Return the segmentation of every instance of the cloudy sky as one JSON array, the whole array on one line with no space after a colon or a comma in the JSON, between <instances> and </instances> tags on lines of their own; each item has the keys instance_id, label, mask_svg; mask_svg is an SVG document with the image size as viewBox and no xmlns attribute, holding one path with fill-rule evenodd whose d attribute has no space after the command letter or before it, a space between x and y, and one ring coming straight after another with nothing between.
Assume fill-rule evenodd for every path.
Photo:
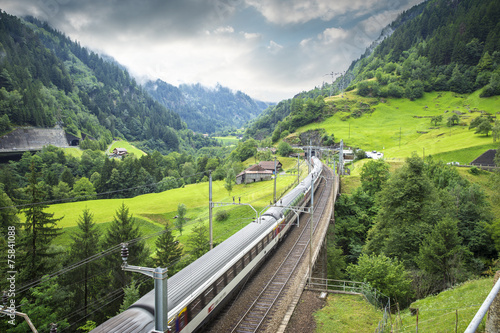
<instances>
[{"instance_id":1,"label":"cloudy sky","mask_svg":"<svg viewBox=\"0 0 500 333\"><path fill-rule=\"evenodd\" d=\"M0 0L0 8L10 14L21 16L31 15L48 22L54 27L92 50L110 55L126 67L141 83L148 79L161 79L173 85L184 83L201 83L207 86L213 86L219 83L234 90L240 90L257 99L276 102L321 85L324 81L331 82L331 77L325 74L345 71L348 67L398 14L423 0L167 0Z\"/></svg>"}]
</instances>

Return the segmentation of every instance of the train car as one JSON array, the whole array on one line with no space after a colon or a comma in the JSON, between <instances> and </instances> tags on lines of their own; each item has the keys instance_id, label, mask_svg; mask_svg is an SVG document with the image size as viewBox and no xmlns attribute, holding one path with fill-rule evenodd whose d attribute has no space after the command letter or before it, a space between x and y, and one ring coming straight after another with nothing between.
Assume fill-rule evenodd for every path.
<instances>
[{"instance_id":1,"label":"train car","mask_svg":"<svg viewBox=\"0 0 500 333\"><path fill-rule=\"evenodd\" d=\"M195 332L206 324L242 286L244 282L266 258L290 228L292 212L286 207L305 205L310 196L312 177L316 179L321 172L322 163L314 156L311 160L312 169L308 176L297 186L283 197L277 205L270 208L257 220L250 223L232 236L168 279L168 312L169 332ZM128 333L148 333L154 330L154 290L145 295L123 312L103 323L91 332L96 333L109 333L113 332Z\"/></svg>"}]
</instances>

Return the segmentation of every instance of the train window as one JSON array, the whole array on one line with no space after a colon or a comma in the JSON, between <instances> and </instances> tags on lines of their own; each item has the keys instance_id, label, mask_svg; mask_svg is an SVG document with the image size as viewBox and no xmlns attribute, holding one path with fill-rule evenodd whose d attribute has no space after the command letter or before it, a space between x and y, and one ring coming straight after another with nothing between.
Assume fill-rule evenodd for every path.
<instances>
[{"instance_id":1,"label":"train window","mask_svg":"<svg viewBox=\"0 0 500 333\"><path fill-rule=\"evenodd\" d=\"M235 265L233 265L226 273L226 278L227 280L226 285L232 281L234 279L235 275Z\"/></svg>"},{"instance_id":2,"label":"train window","mask_svg":"<svg viewBox=\"0 0 500 333\"><path fill-rule=\"evenodd\" d=\"M250 253L248 252L244 255L243 260L243 267L246 267L250 261Z\"/></svg>"},{"instance_id":3,"label":"train window","mask_svg":"<svg viewBox=\"0 0 500 333\"><path fill-rule=\"evenodd\" d=\"M242 271L244 268L244 263L243 256L238 262L238 270L236 271L237 275L242 272Z\"/></svg>"},{"instance_id":4,"label":"train window","mask_svg":"<svg viewBox=\"0 0 500 333\"><path fill-rule=\"evenodd\" d=\"M252 260L256 257L257 253L257 246L255 246L255 247L251 249L250 254L250 260Z\"/></svg>"},{"instance_id":5,"label":"train window","mask_svg":"<svg viewBox=\"0 0 500 333\"><path fill-rule=\"evenodd\" d=\"M205 290L204 294L205 302L208 304L214 297L214 285L212 285L206 290Z\"/></svg>"},{"instance_id":6,"label":"train window","mask_svg":"<svg viewBox=\"0 0 500 333\"><path fill-rule=\"evenodd\" d=\"M189 313L191 318L197 317L196 316L203 308L201 297L197 297L193 302L191 302L188 308Z\"/></svg>"},{"instance_id":7,"label":"train window","mask_svg":"<svg viewBox=\"0 0 500 333\"><path fill-rule=\"evenodd\" d=\"M219 277L216 282L215 284L216 286L216 294L220 293L223 289L226 284L225 285L225 280L224 275L220 277Z\"/></svg>"}]
</instances>

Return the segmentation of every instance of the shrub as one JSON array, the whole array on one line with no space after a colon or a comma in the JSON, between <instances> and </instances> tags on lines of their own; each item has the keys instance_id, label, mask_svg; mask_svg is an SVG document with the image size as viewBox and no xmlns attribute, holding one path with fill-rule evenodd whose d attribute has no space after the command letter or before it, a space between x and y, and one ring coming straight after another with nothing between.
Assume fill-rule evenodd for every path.
<instances>
[{"instance_id":1,"label":"shrub","mask_svg":"<svg viewBox=\"0 0 500 333\"><path fill-rule=\"evenodd\" d=\"M220 222L225 220L228 219L229 215L229 213L225 210L218 210L215 215L216 221Z\"/></svg>"}]
</instances>

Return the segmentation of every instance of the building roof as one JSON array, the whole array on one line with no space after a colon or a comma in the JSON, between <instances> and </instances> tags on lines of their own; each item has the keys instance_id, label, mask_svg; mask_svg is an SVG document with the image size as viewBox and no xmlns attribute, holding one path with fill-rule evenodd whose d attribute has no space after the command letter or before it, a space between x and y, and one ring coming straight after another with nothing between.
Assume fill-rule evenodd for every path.
<instances>
[{"instance_id":1,"label":"building roof","mask_svg":"<svg viewBox=\"0 0 500 333\"><path fill-rule=\"evenodd\" d=\"M262 171L267 170L260 165L261 164L257 164L255 165L254 165L246 169L246 171Z\"/></svg>"},{"instance_id":2,"label":"building roof","mask_svg":"<svg viewBox=\"0 0 500 333\"><path fill-rule=\"evenodd\" d=\"M494 160L497 150L493 149L489 149L470 163L472 165L474 165L495 166L495 164Z\"/></svg>"},{"instance_id":3,"label":"building roof","mask_svg":"<svg viewBox=\"0 0 500 333\"><path fill-rule=\"evenodd\" d=\"M266 170L274 170L274 161L261 161L259 164L260 166ZM276 168L280 169L278 168L282 165L281 164L277 159L276 164Z\"/></svg>"}]
</instances>

